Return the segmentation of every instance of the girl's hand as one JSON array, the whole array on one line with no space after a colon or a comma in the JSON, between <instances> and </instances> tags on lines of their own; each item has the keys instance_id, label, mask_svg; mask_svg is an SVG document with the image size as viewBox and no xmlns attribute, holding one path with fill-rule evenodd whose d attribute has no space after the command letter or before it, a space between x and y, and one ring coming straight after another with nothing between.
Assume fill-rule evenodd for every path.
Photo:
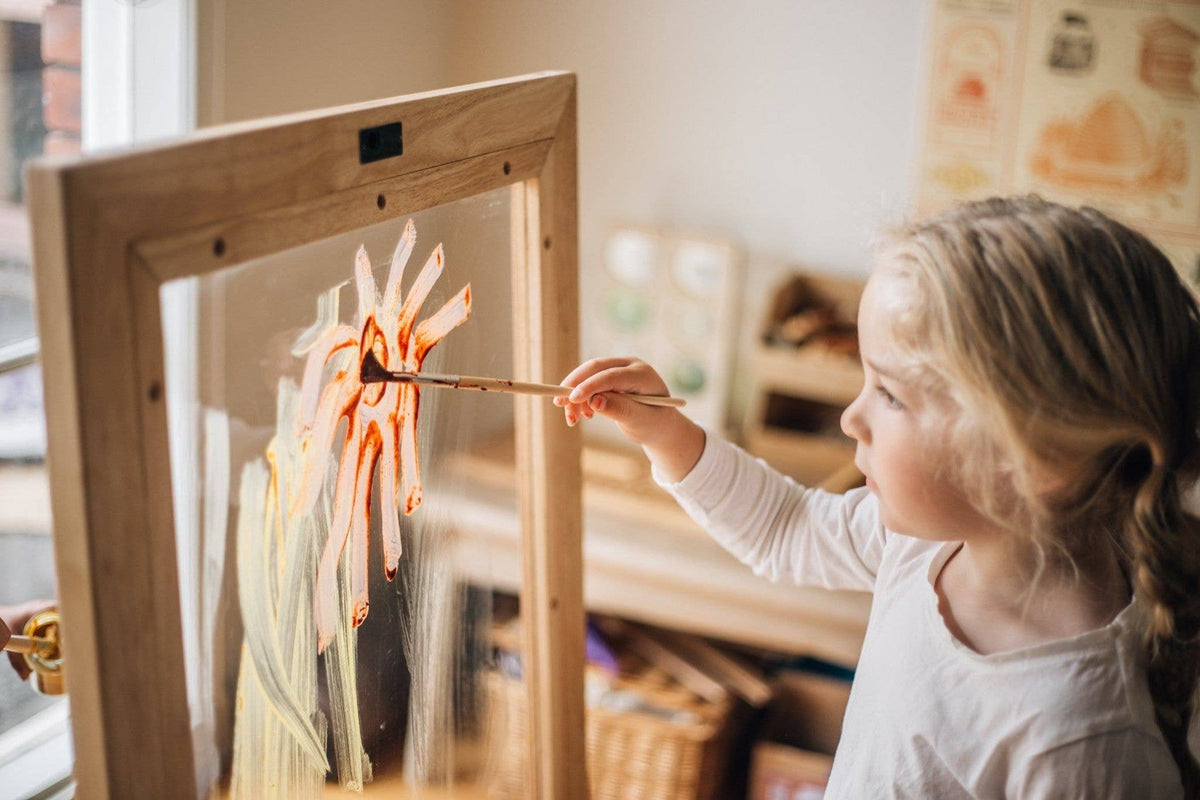
<instances>
[{"instance_id":1,"label":"girl's hand","mask_svg":"<svg viewBox=\"0 0 1200 800\"><path fill-rule=\"evenodd\" d=\"M600 358L586 362L575 369L562 381L562 385L574 388L569 398L554 398L555 404L564 407L567 425L573 425L583 418L590 418L597 412L614 420L628 438L641 445L653 432L653 426L662 422L661 415L653 413L659 410L613 394L628 392L664 395L670 394L666 384L653 368L640 360L628 358Z\"/></svg>"},{"instance_id":2,"label":"girl's hand","mask_svg":"<svg viewBox=\"0 0 1200 800\"><path fill-rule=\"evenodd\" d=\"M622 395L628 393L668 395L670 390L657 372L642 360L628 358L600 358L586 362L574 370L562 381L562 385L573 387L570 397L554 399L555 404L563 407L568 426L573 425L583 418L590 418L597 413L614 420L624 435L644 448L650 458L669 480L678 481L686 475L699 459L704 447L705 432L676 409L644 405Z\"/></svg>"}]
</instances>

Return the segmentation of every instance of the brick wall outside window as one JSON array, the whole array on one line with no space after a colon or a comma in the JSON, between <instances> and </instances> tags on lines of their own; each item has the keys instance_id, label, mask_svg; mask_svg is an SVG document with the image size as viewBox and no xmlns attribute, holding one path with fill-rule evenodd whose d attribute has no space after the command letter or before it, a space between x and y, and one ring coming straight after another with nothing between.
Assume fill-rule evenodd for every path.
<instances>
[{"instance_id":1,"label":"brick wall outside window","mask_svg":"<svg viewBox=\"0 0 1200 800\"><path fill-rule=\"evenodd\" d=\"M41 58L45 65L43 69L43 111L46 133L43 152L50 154L77 153L80 148L81 120L81 9L79 1L59 2L45 8L42 21Z\"/></svg>"}]
</instances>

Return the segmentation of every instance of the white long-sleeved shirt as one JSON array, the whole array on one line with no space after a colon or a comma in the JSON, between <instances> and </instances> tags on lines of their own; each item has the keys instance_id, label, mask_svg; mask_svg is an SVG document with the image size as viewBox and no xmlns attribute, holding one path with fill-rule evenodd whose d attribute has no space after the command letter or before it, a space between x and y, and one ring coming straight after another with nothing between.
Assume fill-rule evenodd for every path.
<instances>
[{"instance_id":1,"label":"white long-sleeved shirt","mask_svg":"<svg viewBox=\"0 0 1200 800\"><path fill-rule=\"evenodd\" d=\"M697 466L677 484L654 477L713 538L760 575L807 585L875 592L867 629L826 793L828 800L871 798L1118 798L1140 800L1183 797L1179 773L1155 721L1139 644L1143 612L1135 601L1107 626L1062 640L984 656L957 641L939 614L933 580L960 543L928 542L889 531L879 522L876 498L864 488L839 495L802 487L733 445L709 435Z\"/></svg>"}]
</instances>

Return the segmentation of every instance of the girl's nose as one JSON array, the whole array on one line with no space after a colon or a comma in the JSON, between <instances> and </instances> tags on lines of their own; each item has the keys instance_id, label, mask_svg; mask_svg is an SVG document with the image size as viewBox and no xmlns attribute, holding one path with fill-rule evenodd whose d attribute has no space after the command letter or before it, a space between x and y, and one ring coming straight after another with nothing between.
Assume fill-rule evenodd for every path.
<instances>
[{"instance_id":1,"label":"girl's nose","mask_svg":"<svg viewBox=\"0 0 1200 800\"><path fill-rule=\"evenodd\" d=\"M840 418L841 429L846 435L854 439L865 443L867 430L861 414L861 407L864 393L860 393L843 412Z\"/></svg>"}]
</instances>

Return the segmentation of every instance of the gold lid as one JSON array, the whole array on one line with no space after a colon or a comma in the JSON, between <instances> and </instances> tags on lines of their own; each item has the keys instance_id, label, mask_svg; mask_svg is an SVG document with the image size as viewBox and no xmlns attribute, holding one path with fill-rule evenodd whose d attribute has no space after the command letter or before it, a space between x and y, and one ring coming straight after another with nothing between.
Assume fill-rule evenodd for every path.
<instances>
[{"instance_id":1,"label":"gold lid","mask_svg":"<svg viewBox=\"0 0 1200 800\"><path fill-rule=\"evenodd\" d=\"M49 695L59 695L65 692L65 682L62 653L59 644L59 630L60 616L57 609L49 609L38 613L29 619L24 628L24 635L33 639L39 639L47 642L32 652L25 653L24 658L31 671L30 683L37 692Z\"/></svg>"}]
</instances>

